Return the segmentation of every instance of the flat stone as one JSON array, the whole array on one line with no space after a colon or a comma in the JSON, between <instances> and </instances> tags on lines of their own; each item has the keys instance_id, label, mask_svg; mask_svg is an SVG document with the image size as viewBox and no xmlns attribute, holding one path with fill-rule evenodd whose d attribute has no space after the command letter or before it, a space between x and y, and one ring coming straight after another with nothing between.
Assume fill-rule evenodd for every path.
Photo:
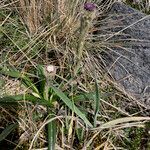
<instances>
[{"instance_id":1,"label":"flat stone","mask_svg":"<svg viewBox=\"0 0 150 150\"><path fill-rule=\"evenodd\" d=\"M106 49L105 50L106 54L102 55L105 62L105 68L109 73L116 83L120 86L128 93L135 98L140 102L147 106L150 105L150 16L146 15L122 3L115 2L112 6L108 13L101 17L98 25L100 29L96 32L99 36L97 41L102 41L102 45L105 45Z\"/></svg>"}]
</instances>

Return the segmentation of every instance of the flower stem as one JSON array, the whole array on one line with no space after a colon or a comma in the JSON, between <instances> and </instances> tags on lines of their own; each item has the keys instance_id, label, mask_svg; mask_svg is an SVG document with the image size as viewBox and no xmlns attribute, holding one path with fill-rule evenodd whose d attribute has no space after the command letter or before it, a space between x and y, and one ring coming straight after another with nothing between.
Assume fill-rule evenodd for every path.
<instances>
[{"instance_id":1,"label":"flower stem","mask_svg":"<svg viewBox=\"0 0 150 150\"><path fill-rule=\"evenodd\" d=\"M77 47L77 55L75 61L75 62L74 76L76 76L80 67L80 65L82 61L83 52L86 39L86 37L88 33L91 23L93 19L93 14L95 14L95 10L94 12L87 12L82 16L81 20L80 31L80 35Z\"/></svg>"}]
</instances>

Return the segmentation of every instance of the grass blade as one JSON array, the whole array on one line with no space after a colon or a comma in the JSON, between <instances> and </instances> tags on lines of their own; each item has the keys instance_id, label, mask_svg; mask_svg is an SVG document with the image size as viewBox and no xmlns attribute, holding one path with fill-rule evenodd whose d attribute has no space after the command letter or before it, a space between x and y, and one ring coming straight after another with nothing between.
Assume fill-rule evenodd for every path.
<instances>
[{"instance_id":1,"label":"grass blade","mask_svg":"<svg viewBox=\"0 0 150 150\"><path fill-rule=\"evenodd\" d=\"M18 123L14 123L16 124L12 124L8 126L4 129L0 135L0 142L6 138L12 131L18 127Z\"/></svg>"},{"instance_id":2,"label":"grass blade","mask_svg":"<svg viewBox=\"0 0 150 150\"><path fill-rule=\"evenodd\" d=\"M98 86L97 79L95 79L95 106L94 119L94 127L96 127L97 115L99 111L99 106L100 108L99 103L100 99Z\"/></svg>"},{"instance_id":3,"label":"grass blade","mask_svg":"<svg viewBox=\"0 0 150 150\"><path fill-rule=\"evenodd\" d=\"M141 120L145 121L144 120L146 121L150 121L150 117L123 117L125 118L120 118L110 121L106 123L105 123L99 127L97 128L102 128L102 129L106 128L110 128L114 127L118 124L127 123L133 121L143 121Z\"/></svg>"},{"instance_id":4,"label":"grass blade","mask_svg":"<svg viewBox=\"0 0 150 150\"><path fill-rule=\"evenodd\" d=\"M92 127L92 125L82 112L75 106L72 102L62 91L55 87L51 85L51 87L63 102L74 112L82 119L85 123L86 124L91 127Z\"/></svg>"}]
</instances>

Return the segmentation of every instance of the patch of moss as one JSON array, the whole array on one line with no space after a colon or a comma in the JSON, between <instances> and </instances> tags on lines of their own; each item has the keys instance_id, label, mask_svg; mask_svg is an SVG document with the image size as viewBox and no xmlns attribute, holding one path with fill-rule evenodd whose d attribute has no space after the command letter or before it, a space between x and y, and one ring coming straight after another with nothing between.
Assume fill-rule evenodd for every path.
<instances>
[{"instance_id":1,"label":"patch of moss","mask_svg":"<svg viewBox=\"0 0 150 150\"><path fill-rule=\"evenodd\" d=\"M146 123L145 128L140 128L134 127L126 129L127 136L128 140L125 141L125 146L126 144L125 148L129 150L146 150L150 148L150 143L149 134L148 132L150 131L148 131L150 127L148 123L147 125Z\"/></svg>"}]
</instances>

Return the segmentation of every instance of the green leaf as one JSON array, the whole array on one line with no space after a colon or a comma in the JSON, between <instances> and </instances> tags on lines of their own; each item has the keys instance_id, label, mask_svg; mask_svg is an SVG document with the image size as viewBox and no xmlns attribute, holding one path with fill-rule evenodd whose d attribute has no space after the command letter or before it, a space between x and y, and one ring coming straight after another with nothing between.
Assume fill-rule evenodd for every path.
<instances>
[{"instance_id":1,"label":"green leaf","mask_svg":"<svg viewBox=\"0 0 150 150\"><path fill-rule=\"evenodd\" d=\"M84 128L77 128L76 131L77 136L80 142L82 142L85 134Z\"/></svg>"},{"instance_id":2,"label":"green leaf","mask_svg":"<svg viewBox=\"0 0 150 150\"><path fill-rule=\"evenodd\" d=\"M82 119L85 123L86 124L91 127L92 127L92 125L82 112L76 107L73 103L62 91L55 87L51 85L51 87L60 98L60 100L61 98L63 102L74 112Z\"/></svg>"},{"instance_id":3,"label":"green leaf","mask_svg":"<svg viewBox=\"0 0 150 150\"><path fill-rule=\"evenodd\" d=\"M14 123L16 124L12 124L8 126L4 129L0 135L0 142L6 138L12 131L18 127L18 123Z\"/></svg>"},{"instance_id":4,"label":"green leaf","mask_svg":"<svg viewBox=\"0 0 150 150\"><path fill-rule=\"evenodd\" d=\"M28 78L25 74L21 73L14 68L9 67L5 68L7 67L1 67L0 65L0 73L6 75L10 76L11 77L21 79L22 83L28 88L32 89L35 93L39 93L38 89L36 87L32 82L29 77Z\"/></svg>"},{"instance_id":5,"label":"green leaf","mask_svg":"<svg viewBox=\"0 0 150 150\"><path fill-rule=\"evenodd\" d=\"M20 102L24 102L25 100L29 102L36 103L37 105L37 103L44 106L51 106L49 102L42 98L38 98L32 95L28 94L23 94L25 95L17 95L11 96L7 96L0 98L0 105L7 105L14 104Z\"/></svg>"},{"instance_id":6,"label":"green leaf","mask_svg":"<svg viewBox=\"0 0 150 150\"><path fill-rule=\"evenodd\" d=\"M21 73L13 68L8 67L10 68L2 67L0 65L0 73L6 75L7 75L14 78L19 78L23 75Z\"/></svg>"},{"instance_id":7,"label":"green leaf","mask_svg":"<svg viewBox=\"0 0 150 150\"><path fill-rule=\"evenodd\" d=\"M23 78L21 78L24 85L28 88L32 89L32 91L38 94L39 92L37 88L28 77L24 76L21 77Z\"/></svg>"},{"instance_id":8,"label":"green leaf","mask_svg":"<svg viewBox=\"0 0 150 150\"><path fill-rule=\"evenodd\" d=\"M37 70L38 77L38 81L37 85L39 85L37 87L39 92L42 96L43 98L44 96L45 89L46 83L46 78L43 71L43 67L40 65L38 65Z\"/></svg>"}]
</instances>

